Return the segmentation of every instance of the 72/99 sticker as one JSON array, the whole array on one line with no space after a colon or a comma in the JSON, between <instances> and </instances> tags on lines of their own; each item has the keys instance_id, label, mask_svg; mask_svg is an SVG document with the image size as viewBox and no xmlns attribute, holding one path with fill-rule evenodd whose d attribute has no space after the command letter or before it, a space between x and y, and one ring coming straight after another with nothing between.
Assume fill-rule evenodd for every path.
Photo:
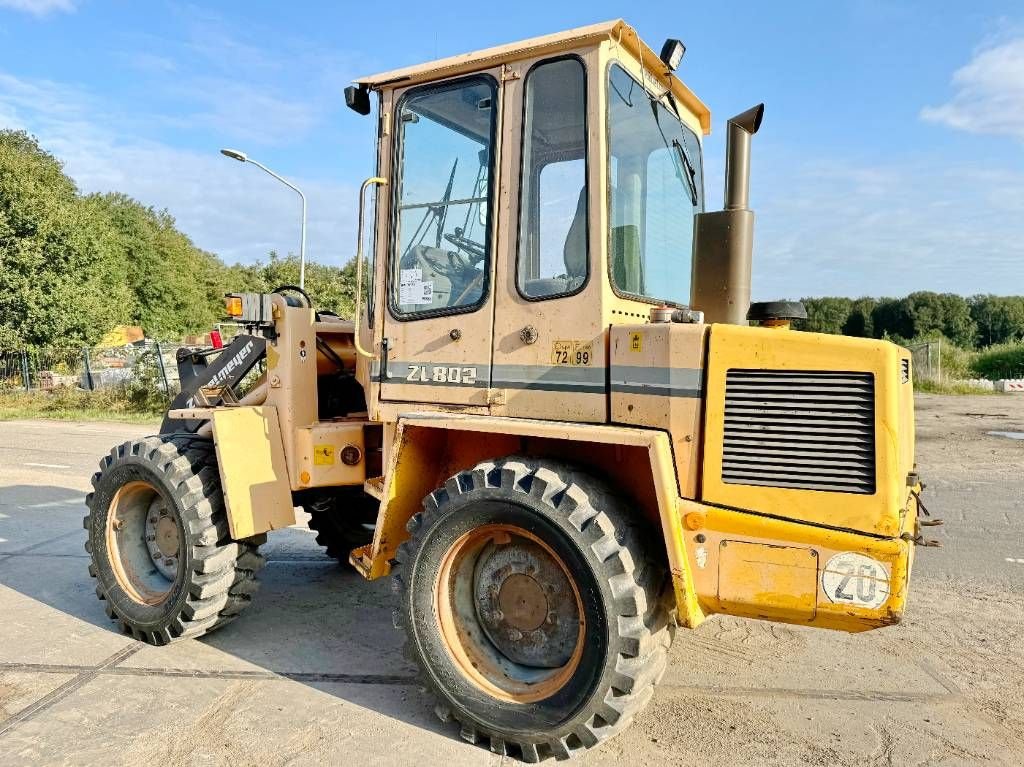
<instances>
[{"instance_id":1,"label":"72/99 sticker","mask_svg":"<svg viewBox=\"0 0 1024 767\"><path fill-rule=\"evenodd\" d=\"M553 343L551 364L562 366L592 366L593 357L592 342L573 340L557 340Z\"/></svg>"}]
</instances>

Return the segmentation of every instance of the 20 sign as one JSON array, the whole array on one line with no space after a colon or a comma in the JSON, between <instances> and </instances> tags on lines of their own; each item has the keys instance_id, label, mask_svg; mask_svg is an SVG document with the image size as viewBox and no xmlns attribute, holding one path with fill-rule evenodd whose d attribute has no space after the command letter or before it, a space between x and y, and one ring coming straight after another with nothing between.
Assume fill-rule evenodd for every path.
<instances>
[{"instance_id":1,"label":"20 sign","mask_svg":"<svg viewBox=\"0 0 1024 767\"><path fill-rule=\"evenodd\" d=\"M871 609L878 609L889 597L889 576L882 563L864 555L853 552L843 552L830 558L822 571L821 580L821 587L828 599L834 603L845 604Z\"/></svg>"}]
</instances>

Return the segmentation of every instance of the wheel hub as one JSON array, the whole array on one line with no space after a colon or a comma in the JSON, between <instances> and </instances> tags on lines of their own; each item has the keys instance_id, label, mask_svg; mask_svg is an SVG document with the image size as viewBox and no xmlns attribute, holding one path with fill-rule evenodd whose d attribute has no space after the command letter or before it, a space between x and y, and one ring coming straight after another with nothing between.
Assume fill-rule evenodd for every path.
<instances>
[{"instance_id":1,"label":"wheel hub","mask_svg":"<svg viewBox=\"0 0 1024 767\"><path fill-rule=\"evenodd\" d=\"M112 499L107 513L106 536L110 564L116 579L129 597L139 603L150 605L160 604L172 593L178 574L182 537L176 515L154 486L142 479L127 483L119 488Z\"/></svg>"},{"instance_id":2,"label":"wheel hub","mask_svg":"<svg viewBox=\"0 0 1024 767\"><path fill-rule=\"evenodd\" d=\"M497 523L478 526L457 538L442 558L434 584L436 615L443 640L458 670L488 695L516 703L529 703L549 698L571 679L580 662L584 646L585 618L583 603L568 568L554 549L532 532L517 525Z\"/></svg>"},{"instance_id":3,"label":"wheel hub","mask_svg":"<svg viewBox=\"0 0 1024 767\"><path fill-rule=\"evenodd\" d=\"M498 593L498 605L508 625L520 631L532 631L538 629L547 618L548 604L542 588L534 579L527 575L515 574L508 577L502 584Z\"/></svg>"},{"instance_id":4,"label":"wheel hub","mask_svg":"<svg viewBox=\"0 0 1024 767\"><path fill-rule=\"evenodd\" d=\"M147 512L145 527L145 541L152 563L163 576L173 581L177 575L180 540L178 524L167 508L162 499L158 497L151 503Z\"/></svg>"},{"instance_id":5,"label":"wheel hub","mask_svg":"<svg viewBox=\"0 0 1024 767\"><path fill-rule=\"evenodd\" d=\"M542 668L556 668L567 664L575 649L580 619L574 592L563 569L543 547L528 539L506 535L498 537L480 553L474 578L474 588L478 619L488 638L504 655L515 663Z\"/></svg>"}]
</instances>

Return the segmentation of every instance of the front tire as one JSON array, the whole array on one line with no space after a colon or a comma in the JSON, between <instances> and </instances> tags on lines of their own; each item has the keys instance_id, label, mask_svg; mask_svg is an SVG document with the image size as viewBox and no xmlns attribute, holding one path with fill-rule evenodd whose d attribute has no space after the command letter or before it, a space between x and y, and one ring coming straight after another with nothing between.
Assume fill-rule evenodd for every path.
<instances>
[{"instance_id":1,"label":"front tire","mask_svg":"<svg viewBox=\"0 0 1024 767\"><path fill-rule=\"evenodd\" d=\"M406 631L408 655L419 665L424 685L439 699L438 716L459 722L463 739L488 745L493 752L535 762L552 755L562 759L600 743L625 728L649 699L665 668L672 630L667 572L644 533L644 526L598 480L555 462L514 457L480 464L455 476L423 501L424 510L409 521L410 538L398 548L394 584L401 600L395 623Z\"/></svg>"},{"instance_id":2,"label":"front tire","mask_svg":"<svg viewBox=\"0 0 1024 767\"><path fill-rule=\"evenodd\" d=\"M89 574L97 580L96 597L106 602L107 615L118 622L121 629L138 640L158 645L205 634L233 620L250 602L258 586L255 576L265 563L257 550L265 535L239 541L230 540L214 447L211 442L189 435L161 435L124 443L102 459L99 472L92 477L93 491L87 498L89 513L83 521L89 536L84 546L91 556Z\"/></svg>"}]
</instances>

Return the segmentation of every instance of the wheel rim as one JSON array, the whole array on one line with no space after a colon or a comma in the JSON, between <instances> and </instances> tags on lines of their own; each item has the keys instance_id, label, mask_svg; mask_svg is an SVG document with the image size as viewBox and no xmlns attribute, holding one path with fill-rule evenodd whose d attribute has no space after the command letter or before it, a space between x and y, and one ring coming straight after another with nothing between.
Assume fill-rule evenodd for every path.
<instances>
[{"instance_id":1,"label":"wheel rim","mask_svg":"<svg viewBox=\"0 0 1024 767\"><path fill-rule=\"evenodd\" d=\"M553 549L531 532L517 526L496 524L479 527L461 536L447 551L440 566L435 589L435 601L440 631L448 652L460 671L478 687L494 697L511 702L528 703L548 698L564 686L578 667L584 644L585 616L578 589L567 566Z\"/></svg>"},{"instance_id":2,"label":"wheel rim","mask_svg":"<svg viewBox=\"0 0 1024 767\"><path fill-rule=\"evenodd\" d=\"M123 485L114 496L108 509L106 539L112 569L121 588L134 600L142 604L155 605L164 601L171 592L177 579L182 545L181 529L176 516L163 497L152 485L144 481L135 481Z\"/></svg>"}]
</instances>

